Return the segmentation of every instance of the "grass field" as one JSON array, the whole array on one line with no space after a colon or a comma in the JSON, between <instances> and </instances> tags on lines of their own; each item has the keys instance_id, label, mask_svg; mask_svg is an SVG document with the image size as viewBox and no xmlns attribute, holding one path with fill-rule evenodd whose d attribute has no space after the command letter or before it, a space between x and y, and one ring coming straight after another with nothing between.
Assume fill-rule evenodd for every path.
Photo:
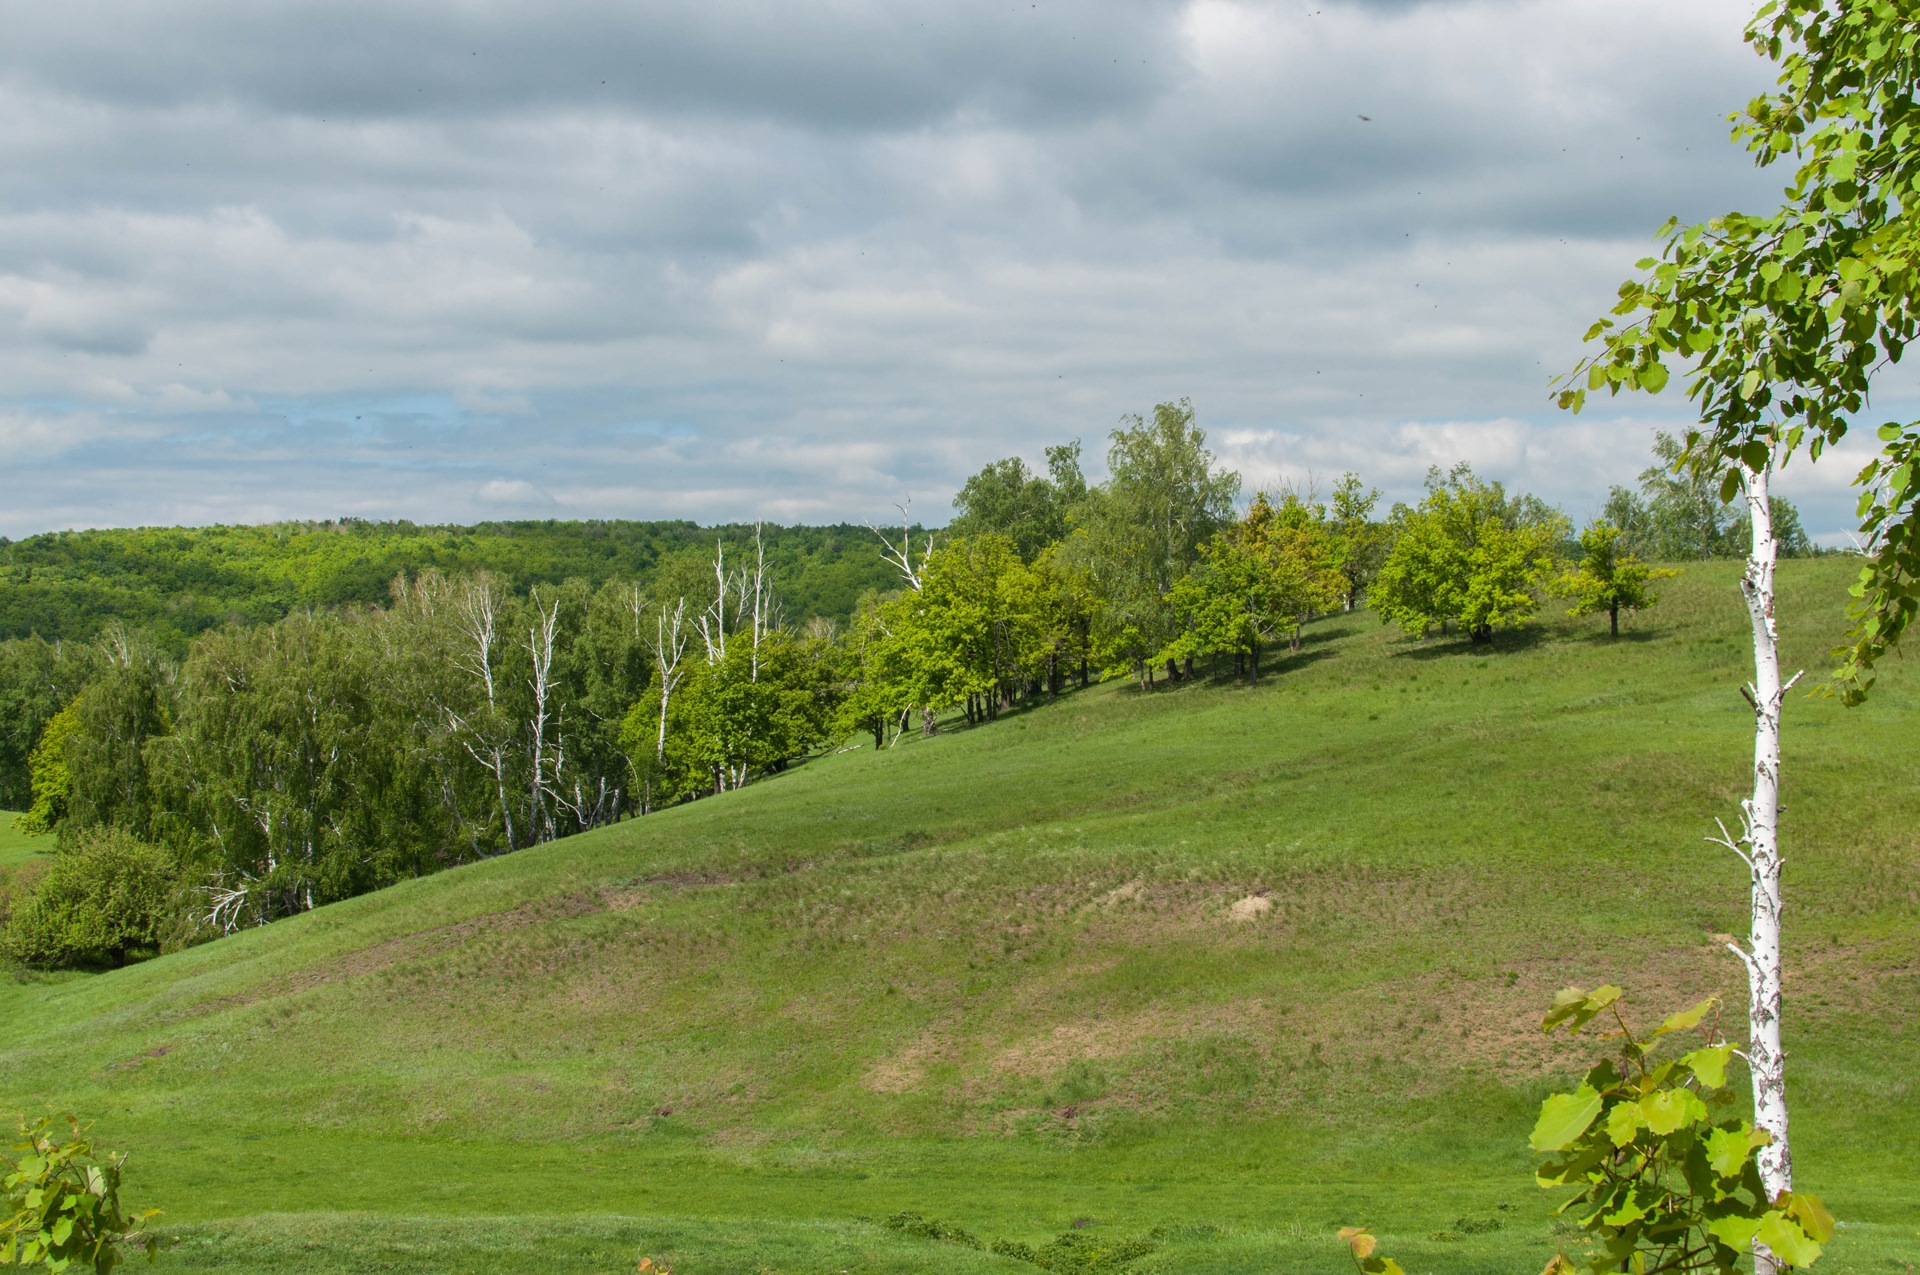
<instances>
[{"instance_id":1,"label":"grass field","mask_svg":"<svg viewBox=\"0 0 1920 1275\"><path fill-rule=\"evenodd\" d=\"M1147 1236L1156 1247L1133 1271L1350 1270L1332 1228L1368 1222L1411 1273L1536 1271L1560 1242L1523 1143L1541 1095L1598 1046L1547 1044L1532 1027L1555 987L1619 980L1651 1017L1715 991L1744 1004L1738 970L1714 937L1744 929L1744 875L1701 838L1737 807L1751 758L1744 625L1730 564L1693 568L1617 643L1593 622L1552 619L1491 649L1405 639L1362 614L1315 624L1303 651L1252 691L1224 680L1141 693L1110 685L971 731L826 758L735 794L401 886L114 974L0 980L0 1110L78 1109L132 1156L129 1192L168 1211L166 1268L231 1272L624 1271L646 1253L690 1275L712 1272L1032 1272L1012 1259L892 1231L875 1220L910 1209L992 1239ZM1920 1258L1920 794L1913 780L1918 682L1896 662L1865 710L1794 696L1786 718L1789 1047L1798 1173L1847 1223L1821 1270L1895 1275ZM1781 569L1785 657L1818 670L1840 627L1847 563L1794 561ZM1243 922L1229 909L1253 895L1271 907Z\"/></svg>"},{"instance_id":2,"label":"grass field","mask_svg":"<svg viewBox=\"0 0 1920 1275\"><path fill-rule=\"evenodd\" d=\"M52 851L54 842L52 836L33 836L17 831L14 825L19 812L0 811L0 869L13 868Z\"/></svg>"}]
</instances>

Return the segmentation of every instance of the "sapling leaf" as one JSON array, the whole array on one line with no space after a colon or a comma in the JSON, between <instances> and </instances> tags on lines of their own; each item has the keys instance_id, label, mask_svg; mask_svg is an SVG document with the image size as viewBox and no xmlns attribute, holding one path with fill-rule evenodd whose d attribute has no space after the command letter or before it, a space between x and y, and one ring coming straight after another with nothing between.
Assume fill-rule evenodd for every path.
<instances>
[{"instance_id":1,"label":"sapling leaf","mask_svg":"<svg viewBox=\"0 0 1920 1275\"><path fill-rule=\"evenodd\" d=\"M1818 1197L1809 1193L1797 1192L1788 1194L1781 1203L1788 1215L1794 1218L1811 1238L1822 1243L1831 1240L1836 1228L1836 1221Z\"/></svg>"},{"instance_id":2,"label":"sapling leaf","mask_svg":"<svg viewBox=\"0 0 1920 1275\"><path fill-rule=\"evenodd\" d=\"M1649 1035L1649 1040L1676 1031L1689 1030L1697 1026L1720 1001L1716 996L1702 1001L1690 1009L1671 1016Z\"/></svg>"},{"instance_id":3,"label":"sapling leaf","mask_svg":"<svg viewBox=\"0 0 1920 1275\"><path fill-rule=\"evenodd\" d=\"M1754 1238L1768 1247L1786 1266L1801 1267L1811 1264L1821 1253L1821 1244L1808 1235L1797 1222L1777 1211L1770 1211L1759 1223Z\"/></svg>"},{"instance_id":4,"label":"sapling leaf","mask_svg":"<svg viewBox=\"0 0 1920 1275\"><path fill-rule=\"evenodd\" d=\"M1542 1031L1549 1032L1572 1016L1585 1001L1588 995L1584 988L1568 987L1556 993L1551 1003L1549 1010L1542 1023Z\"/></svg>"},{"instance_id":5,"label":"sapling leaf","mask_svg":"<svg viewBox=\"0 0 1920 1275\"><path fill-rule=\"evenodd\" d=\"M1566 1149L1592 1124L1602 1108L1602 1095L1584 1084L1571 1093L1551 1096L1543 1103L1540 1115L1530 1138L1530 1144L1535 1151L1548 1152Z\"/></svg>"},{"instance_id":6,"label":"sapling leaf","mask_svg":"<svg viewBox=\"0 0 1920 1275\"><path fill-rule=\"evenodd\" d=\"M1749 1139L1745 1131L1732 1129L1717 1129L1708 1135L1705 1143L1707 1162L1716 1174L1723 1178L1733 1178L1740 1174L1752 1149Z\"/></svg>"},{"instance_id":7,"label":"sapling leaf","mask_svg":"<svg viewBox=\"0 0 1920 1275\"><path fill-rule=\"evenodd\" d=\"M1639 1104L1632 1102L1619 1102L1608 1113L1606 1128L1607 1136L1616 1147L1625 1147L1631 1142L1644 1123Z\"/></svg>"},{"instance_id":8,"label":"sapling leaf","mask_svg":"<svg viewBox=\"0 0 1920 1275\"><path fill-rule=\"evenodd\" d=\"M1719 1089L1725 1085L1727 1068L1732 1050L1731 1044L1723 1044L1694 1050L1680 1060L1689 1067L1702 1084L1712 1089Z\"/></svg>"}]
</instances>

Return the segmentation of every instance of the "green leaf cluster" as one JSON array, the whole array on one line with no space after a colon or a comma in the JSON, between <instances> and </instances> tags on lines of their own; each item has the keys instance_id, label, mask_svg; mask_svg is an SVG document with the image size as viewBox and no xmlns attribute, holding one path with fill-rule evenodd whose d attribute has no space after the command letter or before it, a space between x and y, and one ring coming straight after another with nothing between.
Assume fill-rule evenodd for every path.
<instances>
[{"instance_id":1,"label":"green leaf cluster","mask_svg":"<svg viewBox=\"0 0 1920 1275\"><path fill-rule=\"evenodd\" d=\"M56 1272L87 1268L104 1275L122 1262L122 1245L142 1245L150 1263L158 1251L158 1237L144 1234L142 1227L158 1214L156 1210L128 1211L119 1199L125 1156L99 1155L77 1121L68 1116L69 1133L62 1139L50 1118L22 1125L10 1154L0 1153L0 1193L0 1266L36 1267Z\"/></svg>"},{"instance_id":2,"label":"green leaf cluster","mask_svg":"<svg viewBox=\"0 0 1920 1275\"><path fill-rule=\"evenodd\" d=\"M1296 647L1303 622L1337 605L1348 590L1336 534L1321 511L1288 492L1277 505L1264 493L1259 493L1245 517L1200 546L1200 567L1175 582L1167 598L1182 624L1159 658L1228 652L1245 658L1250 685L1257 682L1262 648L1284 639Z\"/></svg>"},{"instance_id":3,"label":"green leaf cluster","mask_svg":"<svg viewBox=\"0 0 1920 1275\"><path fill-rule=\"evenodd\" d=\"M1788 1266L1808 1266L1833 1234L1833 1221L1815 1196L1790 1192L1769 1200L1753 1154L1771 1138L1744 1118L1726 1084L1734 1047L1717 1037L1717 1000L1708 1000L1671 1017L1643 1037L1634 1035L1621 1013L1622 989L1611 985L1591 991L1572 987L1557 995L1542 1029L1578 1031L1603 1014L1612 1019L1620 1052L1594 1066L1575 1089L1545 1099L1529 1143L1543 1158L1536 1175L1542 1187L1574 1189L1560 1212L1571 1213L1594 1240L1587 1267L1595 1275L1624 1269L1642 1275L1664 1272L1713 1271L1729 1275L1757 1239ZM1702 1043L1665 1061L1657 1057L1665 1038L1698 1031Z\"/></svg>"}]
</instances>

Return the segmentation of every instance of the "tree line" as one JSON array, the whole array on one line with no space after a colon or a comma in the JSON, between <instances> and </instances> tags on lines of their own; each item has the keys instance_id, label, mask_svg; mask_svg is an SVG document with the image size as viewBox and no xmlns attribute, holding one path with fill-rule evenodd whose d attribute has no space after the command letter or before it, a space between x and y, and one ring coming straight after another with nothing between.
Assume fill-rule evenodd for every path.
<instances>
[{"instance_id":1,"label":"tree line","mask_svg":"<svg viewBox=\"0 0 1920 1275\"><path fill-rule=\"evenodd\" d=\"M1242 498L1242 477L1217 463L1186 401L1123 420L1108 438L1105 481L1088 483L1078 441L1047 449L1043 474L1016 457L994 462L966 481L944 532L920 529L904 504L898 527L861 533L889 579L863 591L845 618L789 609L777 536L758 530L659 552L645 576L516 585L496 572L422 568L395 574L383 604L302 609L266 623L232 622L194 637L179 656L143 630L117 621L95 642L0 642L0 798L62 846L52 870L106 884L50 880L38 902L16 904L6 933L15 956L41 964L103 962L268 921L458 863L498 855L741 786L830 747L892 747L952 716L977 724L1103 678L1126 678L1143 690L1211 668L1255 681L1298 649L1314 617L1365 606L1412 634L1457 633L1483 643L1560 595L1577 615L1650 606L1660 575L1641 551L1727 552L1727 539L1659 539L1697 513L1660 464L1577 537L1561 512L1461 467L1430 473L1424 499L1379 512L1379 493L1347 473L1325 494L1287 487ZM96 897L163 899L103 939Z\"/></svg>"}]
</instances>

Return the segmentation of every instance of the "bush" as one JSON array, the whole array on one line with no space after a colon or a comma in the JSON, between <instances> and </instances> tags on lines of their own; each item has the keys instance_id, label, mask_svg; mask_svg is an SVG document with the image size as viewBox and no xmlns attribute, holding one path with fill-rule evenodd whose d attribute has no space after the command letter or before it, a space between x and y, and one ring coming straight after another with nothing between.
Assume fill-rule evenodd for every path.
<instances>
[{"instance_id":1,"label":"bush","mask_svg":"<svg viewBox=\"0 0 1920 1275\"><path fill-rule=\"evenodd\" d=\"M93 828L77 836L74 844L54 857L37 891L13 904L3 941L7 954L22 963L40 968L119 967L130 959L153 954L174 931L178 873L168 853L116 828Z\"/></svg>"}]
</instances>

